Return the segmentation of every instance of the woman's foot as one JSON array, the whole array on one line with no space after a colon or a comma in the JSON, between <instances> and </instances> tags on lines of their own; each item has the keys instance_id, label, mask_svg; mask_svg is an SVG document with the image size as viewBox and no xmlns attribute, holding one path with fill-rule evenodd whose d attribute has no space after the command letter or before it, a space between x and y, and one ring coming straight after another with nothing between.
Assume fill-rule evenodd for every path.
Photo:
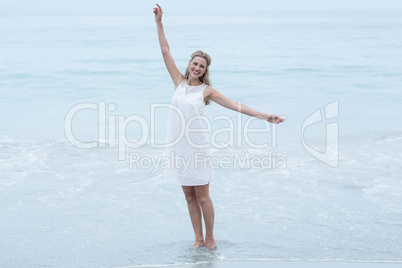
<instances>
[{"instance_id":1,"label":"woman's foot","mask_svg":"<svg viewBox=\"0 0 402 268\"><path fill-rule=\"evenodd\" d=\"M193 248L204 247L205 245L205 244L204 240L196 240L193 246Z\"/></svg>"},{"instance_id":2,"label":"woman's foot","mask_svg":"<svg viewBox=\"0 0 402 268\"><path fill-rule=\"evenodd\" d=\"M211 238L206 238L205 241L205 247L207 247L211 249L214 249L216 245L216 242L214 238L213 237Z\"/></svg>"}]
</instances>

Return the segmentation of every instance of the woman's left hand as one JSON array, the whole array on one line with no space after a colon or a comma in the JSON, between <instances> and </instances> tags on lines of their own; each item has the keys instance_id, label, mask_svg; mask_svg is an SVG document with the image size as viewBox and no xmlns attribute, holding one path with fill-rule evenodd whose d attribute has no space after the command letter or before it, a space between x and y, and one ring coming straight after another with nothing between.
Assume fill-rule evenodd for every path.
<instances>
[{"instance_id":1,"label":"woman's left hand","mask_svg":"<svg viewBox=\"0 0 402 268\"><path fill-rule=\"evenodd\" d=\"M277 115L269 115L268 113L267 118L268 116L267 121L269 122L277 124L282 123L285 119Z\"/></svg>"}]
</instances>

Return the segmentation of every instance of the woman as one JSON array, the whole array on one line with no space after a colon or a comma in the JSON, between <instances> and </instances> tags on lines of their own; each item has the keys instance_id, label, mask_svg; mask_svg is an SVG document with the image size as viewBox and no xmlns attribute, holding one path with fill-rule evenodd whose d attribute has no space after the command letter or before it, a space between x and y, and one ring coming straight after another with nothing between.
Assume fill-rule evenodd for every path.
<instances>
[{"instance_id":1,"label":"woman","mask_svg":"<svg viewBox=\"0 0 402 268\"><path fill-rule=\"evenodd\" d=\"M205 132L197 132L193 130L202 128L202 120L199 119L203 111L203 107L211 101L215 102L226 108L268 121L277 124L285 120L278 115L271 115L257 111L243 104L238 103L228 98L215 89L210 86L209 77L209 66L211 62L209 55L201 51L197 51L192 54L184 76L178 69L171 54L167 40L164 33L162 22L162 8L157 4L154 10L158 36L162 54L166 66L175 86L175 92L171 103L180 110L183 118L188 122L191 121L192 125L191 138L182 139L169 148L171 153L183 158L183 162L188 164L180 167L176 165L171 171L171 176L176 177L180 180L187 204L195 235L195 242L193 247L200 247L205 246L212 249L217 245L213 235L214 219L214 209L213 204L209 195L209 182L213 180L214 175L213 170L210 165L206 164L196 166L200 162L195 158L201 155L206 159L210 156L208 142ZM169 112L168 123L168 132L167 136L171 138L177 137L178 130L182 121L177 117L177 113ZM202 215L204 218L206 235L204 240L202 225ZM194 125L198 127L194 129Z\"/></svg>"}]
</instances>

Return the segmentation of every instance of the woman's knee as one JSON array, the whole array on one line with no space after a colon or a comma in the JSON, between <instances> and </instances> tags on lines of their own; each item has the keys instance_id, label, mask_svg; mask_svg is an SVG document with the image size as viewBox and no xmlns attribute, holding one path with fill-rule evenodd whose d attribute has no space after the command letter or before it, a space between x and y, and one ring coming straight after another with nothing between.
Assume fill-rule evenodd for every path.
<instances>
[{"instance_id":1,"label":"woman's knee","mask_svg":"<svg viewBox=\"0 0 402 268\"><path fill-rule=\"evenodd\" d=\"M201 205L202 205L210 201L210 198L208 194L207 195L205 194L198 194L197 192L196 197L197 199L200 204Z\"/></svg>"},{"instance_id":2,"label":"woman's knee","mask_svg":"<svg viewBox=\"0 0 402 268\"><path fill-rule=\"evenodd\" d=\"M185 195L185 200L188 202L193 202L197 200L196 197L195 193L191 192L186 192L184 193Z\"/></svg>"},{"instance_id":3,"label":"woman's knee","mask_svg":"<svg viewBox=\"0 0 402 268\"><path fill-rule=\"evenodd\" d=\"M185 196L185 198L187 202L191 202L195 200L196 200L196 195L194 187L188 186L182 186L183 192Z\"/></svg>"}]
</instances>

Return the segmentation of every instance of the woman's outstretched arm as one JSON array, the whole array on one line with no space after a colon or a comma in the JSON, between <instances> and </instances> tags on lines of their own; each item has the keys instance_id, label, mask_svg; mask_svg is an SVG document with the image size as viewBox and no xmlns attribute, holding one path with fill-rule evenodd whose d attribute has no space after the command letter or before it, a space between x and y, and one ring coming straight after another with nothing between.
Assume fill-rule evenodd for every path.
<instances>
[{"instance_id":1,"label":"woman's outstretched arm","mask_svg":"<svg viewBox=\"0 0 402 268\"><path fill-rule=\"evenodd\" d=\"M247 115L265 120L269 122L277 124L283 122L285 119L277 115L275 115L263 113L253 109L242 103L237 102L225 96L215 89L209 86L205 89L207 95L206 99L212 100L213 101L224 107Z\"/></svg>"},{"instance_id":2,"label":"woman's outstretched arm","mask_svg":"<svg viewBox=\"0 0 402 268\"><path fill-rule=\"evenodd\" d=\"M153 14L154 12L155 16L155 21L157 25L157 31L162 54L166 66L176 88L179 84L184 78L182 74L178 69L170 52L170 50L168 42L165 35L162 23L162 16L163 12L161 7L157 4L156 5L158 6L154 8Z\"/></svg>"}]
</instances>

